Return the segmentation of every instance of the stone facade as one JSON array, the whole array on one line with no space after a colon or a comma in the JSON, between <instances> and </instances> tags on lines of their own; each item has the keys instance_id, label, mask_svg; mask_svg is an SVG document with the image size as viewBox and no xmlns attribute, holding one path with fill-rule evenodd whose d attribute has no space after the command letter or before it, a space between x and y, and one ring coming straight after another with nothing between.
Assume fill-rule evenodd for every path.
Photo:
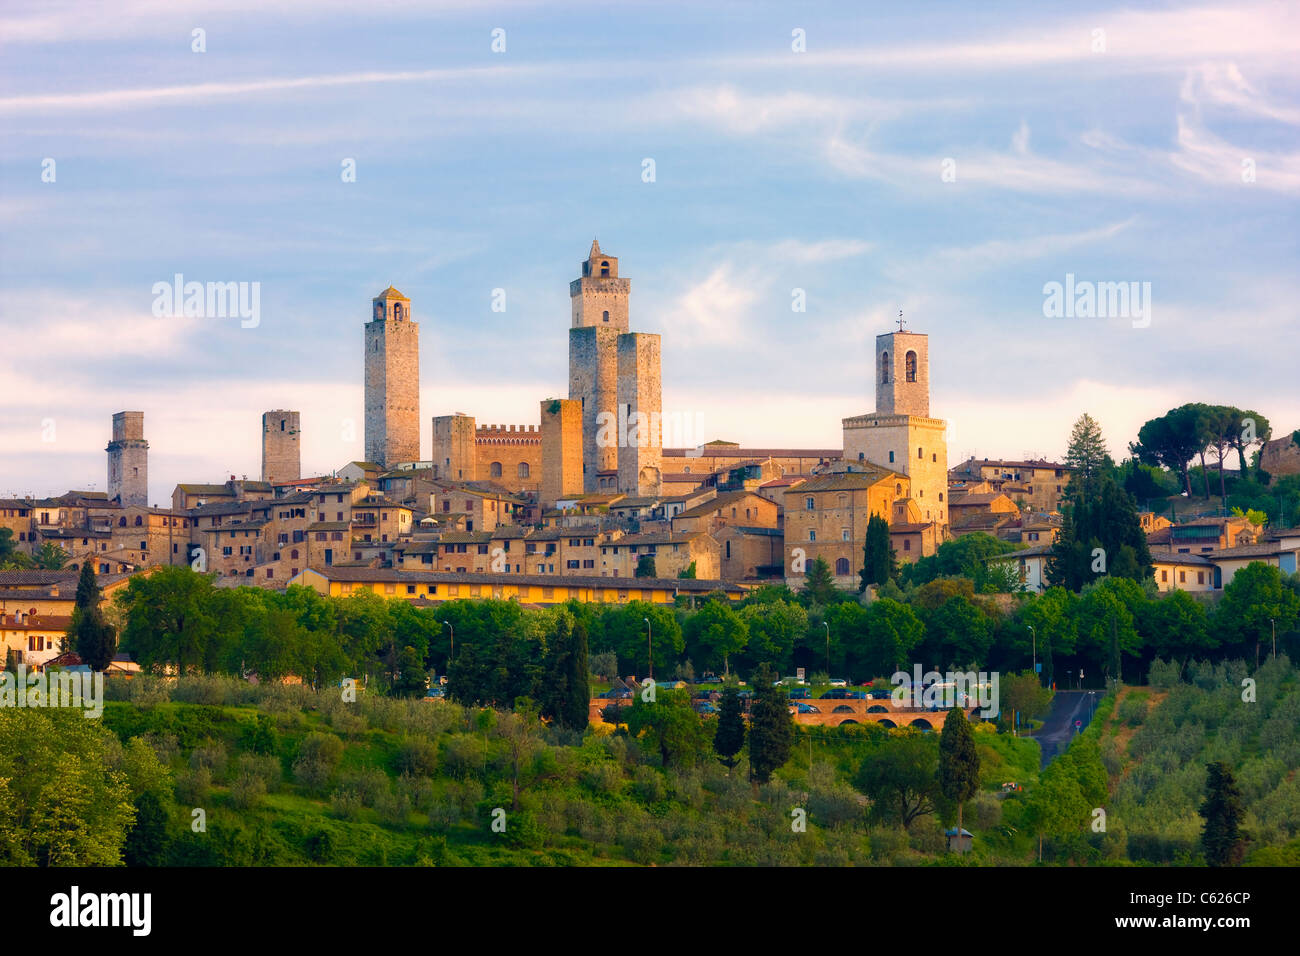
<instances>
[{"instance_id":1,"label":"stone facade","mask_svg":"<svg viewBox=\"0 0 1300 956\"><path fill-rule=\"evenodd\" d=\"M929 418L928 343L928 336L914 332L900 331L878 335L876 341L875 379L876 383L876 412L880 415L903 415Z\"/></svg>"},{"instance_id":2,"label":"stone facade","mask_svg":"<svg viewBox=\"0 0 1300 956\"><path fill-rule=\"evenodd\" d=\"M418 325L411 320L410 300L391 286L373 300L373 317L365 326L365 406L364 439L366 459L389 469L400 462L411 462L420 460L419 419L419 366Z\"/></svg>"},{"instance_id":3,"label":"stone facade","mask_svg":"<svg viewBox=\"0 0 1300 956\"><path fill-rule=\"evenodd\" d=\"M617 422L617 344L620 333L614 328L585 326L571 328L569 348L569 398L580 403L582 417L584 490L591 493L599 491L598 473L617 469L618 451L616 442L598 443L598 422L611 419Z\"/></svg>"},{"instance_id":4,"label":"stone facade","mask_svg":"<svg viewBox=\"0 0 1300 956\"><path fill-rule=\"evenodd\" d=\"M619 437L617 462L619 491L630 496L659 495L662 489L661 370L659 334L625 333L617 338L617 395L619 416L628 423L625 427L618 422Z\"/></svg>"},{"instance_id":5,"label":"stone facade","mask_svg":"<svg viewBox=\"0 0 1300 956\"><path fill-rule=\"evenodd\" d=\"M434 464L435 477L461 481L477 480L477 457L475 449L475 419L462 413L451 415L434 417L433 422L432 460Z\"/></svg>"},{"instance_id":6,"label":"stone facade","mask_svg":"<svg viewBox=\"0 0 1300 956\"><path fill-rule=\"evenodd\" d=\"M301 477L300 439L301 435L299 411L271 410L262 415L262 464L261 481L268 482L289 481Z\"/></svg>"},{"instance_id":7,"label":"stone facade","mask_svg":"<svg viewBox=\"0 0 1300 956\"><path fill-rule=\"evenodd\" d=\"M1259 467L1271 475L1279 477L1289 475L1300 474L1300 446L1290 433L1266 442L1261 451Z\"/></svg>"},{"instance_id":8,"label":"stone facade","mask_svg":"<svg viewBox=\"0 0 1300 956\"><path fill-rule=\"evenodd\" d=\"M112 439L106 449L108 456L108 498L117 500L121 505L146 506L148 502L147 464L149 446L143 435L143 411L122 411L114 414L112 420Z\"/></svg>"},{"instance_id":9,"label":"stone facade","mask_svg":"<svg viewBox=\"0 0 1300 956\"><path fill-rule=\"evenodd\" d=\"M827 562L838 587L856 587L862 563L868 523L873 513L890 522L895 503L908 497L910 481L906 476L880 467L853 465L864 470L816 477L789 488L785 493L784 528L786 582L793 587L802 587L807 570L818 557Z\"/></svg>"},{"instance_id":10,"label":"stone facade","mask_svg":"<svg viewBox=\"0 0 1300 956\"><path fill-rule=\"evenodd\" d=\"M479 425L474 433L477 479L495 482L513 493L538 491L540 485L542 470L542 436L536 425Z\"/></svg>"},{"instance_id":11,"label":"stone facade","mask_svg":"<svg viewBox=\"0 0 1300 956\"><path fill-rule=\"evenodd\" d=\"M583 452L582 407L580 402L570 399L553 399L540 402L542 454L542 471L540 502L543 508L554 508L561 498L583 494Z\"/></svg>"}]
</instances>

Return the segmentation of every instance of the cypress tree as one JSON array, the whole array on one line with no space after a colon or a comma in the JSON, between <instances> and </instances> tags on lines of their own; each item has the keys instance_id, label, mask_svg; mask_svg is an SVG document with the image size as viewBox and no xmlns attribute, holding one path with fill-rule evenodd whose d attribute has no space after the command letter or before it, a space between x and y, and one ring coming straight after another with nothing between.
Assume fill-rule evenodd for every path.
<instances>
[{"instance_id":1,"label":"cypress tree","mask_svg":"<svg viewBox=\"0 0 1300 956\"><path fill-rule=\"evenodd\" d=\"M95 577L92 559L88 556L83 561L78 584L73 612L67 633L76 652L92 671L103 672L111 663L116 652L116 636L113 628L104 618L100 605L100 590Z\"/></svg>"},{"instance_id":2,"label":"cypress tree","mask_svg":"<svg viewBox=\"0 0 1300 956\"><path fill-rule=\"evenodd\" d=\"M768 783L773 772L789 760L793 746L794 726L789 710L785 689L775 683L776 676L770 665L763 663L753 676L754 691L749 736L750 779L757 783Z\"/></svg>"},{"instance_id":3,"label":"cypress tree","mask_svg":"<svg viewBox=\"0 0 1300 956\"><path fill-rule=\"evenodd\" d=\"M1198 812L1205 820L1201 841L1207 864L1212 867L1236 866L1241 862L1245 847L1240 831L1240 823L1244 815L1241 796L1230 768L1223 762L1215 762L1207 765L1206 797Z\"/></svg>"},{"instance_id":4,"label":"cypress tree","mask_svg":"<svg viewBox=\"0 0 1300 956\"><path fill-rule=\"evenodd\" d=\"M971 727L962 708L958 706L949 712L942 730L939 745L939 779L940 787L945 796L957 804L957 844L960 851L962 843L962 824L964 803L974 796L978 788L980 763Z\"/></svg>"},{"instance_id":5,"label":"cypress tree","mask_svg":"<svg viewBox=\"0 0 1300 956\"><path fill-rule=\"evenodd\" d=\"M863 593L869 584L882 585L896 576L897 566L894 553L890 545L888 523L884 518L876 514L872 514L869 519L864 546L863 566L860 572L859 594Z\"/></svg>"},{"instance_id":6,"label":"cypress tree","mask_svg":"<svg viewBox=\"0 0 1300 956\"><path fill-rule=\"evenodd\" d=\"M571 633L567 668L568 676L565 700L561 722L572 729L585 729L589 721L590 687L588 631L583 621L577 621Z\"/></svg>"},{"instance_id":7,"label":"cypress tree","mask_svg":"<svg viewBox=\"0 0 1300 956\"><path fill-rule=\"evenodd\" d=\"M717 727L714 738L714 749L721 763L730 771L738 761L738 756L745 742L745 728L742 705L736 684L728 682L723 690Z\"/></svg>"}]
</instances>

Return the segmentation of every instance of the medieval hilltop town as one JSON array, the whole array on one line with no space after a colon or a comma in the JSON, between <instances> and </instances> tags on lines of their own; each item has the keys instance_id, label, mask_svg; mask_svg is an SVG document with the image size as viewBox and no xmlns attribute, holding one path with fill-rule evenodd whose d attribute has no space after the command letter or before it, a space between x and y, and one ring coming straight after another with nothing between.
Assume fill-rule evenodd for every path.
<instances>
[{"instance_id":1,"label":"medieval hilltop town","mask_svg":"<svg viewBox=\"0 0 1300 956\"><path fill-rule=\"evenodd\" d=\"M1062 524L1058 507L1071 472L1064 462L972 458L949 467L945 420L931 414L927 334L903 327L876 335L873 367L875 410L844 416L842 448L745 447L719 439L693 447L663 447L660 335L630 330L630 279L619 274L619 261L593 241L579 277L570 282L569 397L539 399L536 424L484 425L462 412L432 417L432 460L420 460L419 328L409 299L391 286L374 298L372 316L364 325L364 461L350 461L329 476L301 474L302 412L278 409L263 414L261 479L177 484L169 508L149 506L145 412L125 410L112 415L107 492L71 491L57 498L0 500L0 528L9 528L17 550L30 555L51 544L68 555L63 569L35 582L31 572L0 572L23 582L0 581L0 630L31 667L55 658L71 612L76 571L90 559L109 593L132 575L159 565L188 565L216 575L219 585L280 589L300 584L337 597L365 590L422 603L471 598L502 598L543 605L570 601L673 603L679 595L722 592L735 599L757 585L783 582L797 588L813 561L825 560L838 587L857 587L869 519L884 516L896 560L911 563L964 533L982 532L1021 546L1010 555L1027 591L1046 588L1046 560ZM1204 518L1181 525L1149 513L1142 515L1160 589L1220 590L1236 568L1287 542L1257 543L1245 518ZM1300 471L1300 459L1289 437L1264 444L1261 460L1278 475Z\"/></svg>"}]
</instances>

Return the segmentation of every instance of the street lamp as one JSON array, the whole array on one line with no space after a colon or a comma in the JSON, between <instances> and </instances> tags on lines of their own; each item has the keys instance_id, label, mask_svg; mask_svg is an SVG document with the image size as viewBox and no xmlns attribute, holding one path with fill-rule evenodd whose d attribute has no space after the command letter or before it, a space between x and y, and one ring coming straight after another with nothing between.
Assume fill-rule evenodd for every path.
<instances>
[{"instance_id":1,"label":"street lamp","mask_svg":"<svg viewBox=\"0 0 1300 956\"><path fill-rule=\"evenodd\" d=\"M1032 642L1033 668L1035 675L1038 671L1036 659L1036 633L1034 628L1031 624L1027 626L1031 633Z\"/></svg>"},{"instance_id":2,"label":"street lamp","mask_svg":"<svg viewBox=\"0 0 1300 956\"><path fill-rule=\"evenodd\" d=\"M825 621L822 621L826 631L826 658L827 676L829 681L830 675L829 641L830 638L829 623Z\"/></svg>"},{"instance_id":3,"label":"street lamp","mask_svg":"<svg viewBox=\"0 0 1300 956\"><path fill-rule=\"evenodd\" d=\"M449 663L454 656L454 627L450 621L444 621L443 624L450 632L450 649L448 661Z\"/></svg>"},{"instance_id":4,"label":"street lamp","mask_svg":"<svg viewBox=\"0 0 1300 956\"><path fill-rule=\"evenodd\" d=\"M652 643L651 622L647 617L643 619L647 626L648 658L649 656L649 677L653 679L653 660Z\"/></svg>"}]
</instances>

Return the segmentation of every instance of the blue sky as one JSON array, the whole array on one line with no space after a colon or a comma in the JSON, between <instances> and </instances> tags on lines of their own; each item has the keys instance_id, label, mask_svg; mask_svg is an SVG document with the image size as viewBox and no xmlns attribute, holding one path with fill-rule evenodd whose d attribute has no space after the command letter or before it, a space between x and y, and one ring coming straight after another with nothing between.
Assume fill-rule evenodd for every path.
<instances>
[{"instance_id":1,"label":"blue sky","mask_svg":"<svg viewBox=\"0 0 1300 956\"><path fill-rule=\"evenodd\" d=\"M932 414L950 421L950 459L1062 454L1071 421L1089 410L1119 454L1144 420L1187 400L1254 406L1285 432L1300 426L1297 329L1300 171L1300 9L1288 4L998 4L478 3L206 2L8 3L0 14L0 405L0 496L104 486L111 413L145 411L152 501L164 502L175 483L259 473L259 413L275 407L302 411L304 472L325 473L361 455L362 331L371 298L391 282L410 297L421 330L422 444L429 456L431 417L461 410L486 423L536 424L538 400L567 392L568 286L595 235L632 281L632 328L663 334L664 408L699 422L701 435L765 446L837 447L842 417L870 411L872 339L903 309L910 328L931 335ZM260 282L261 322L152 316L153 285L180 272L189 280ZM1044 285L1070 274L1084 281L1151 283L1151 321L1044 317ZM792 289L806 290L806 312L791 312ZM206 53L192 52L193 29L205 30ZM491 311L496 288L506 289L506 311ZM493 29L505 30L505 52L491 50ZM341 179L344 160L356 160L356 182ZM55 182L41 181L45 159L55 160Z\"/></svg>"}]
</instances>

